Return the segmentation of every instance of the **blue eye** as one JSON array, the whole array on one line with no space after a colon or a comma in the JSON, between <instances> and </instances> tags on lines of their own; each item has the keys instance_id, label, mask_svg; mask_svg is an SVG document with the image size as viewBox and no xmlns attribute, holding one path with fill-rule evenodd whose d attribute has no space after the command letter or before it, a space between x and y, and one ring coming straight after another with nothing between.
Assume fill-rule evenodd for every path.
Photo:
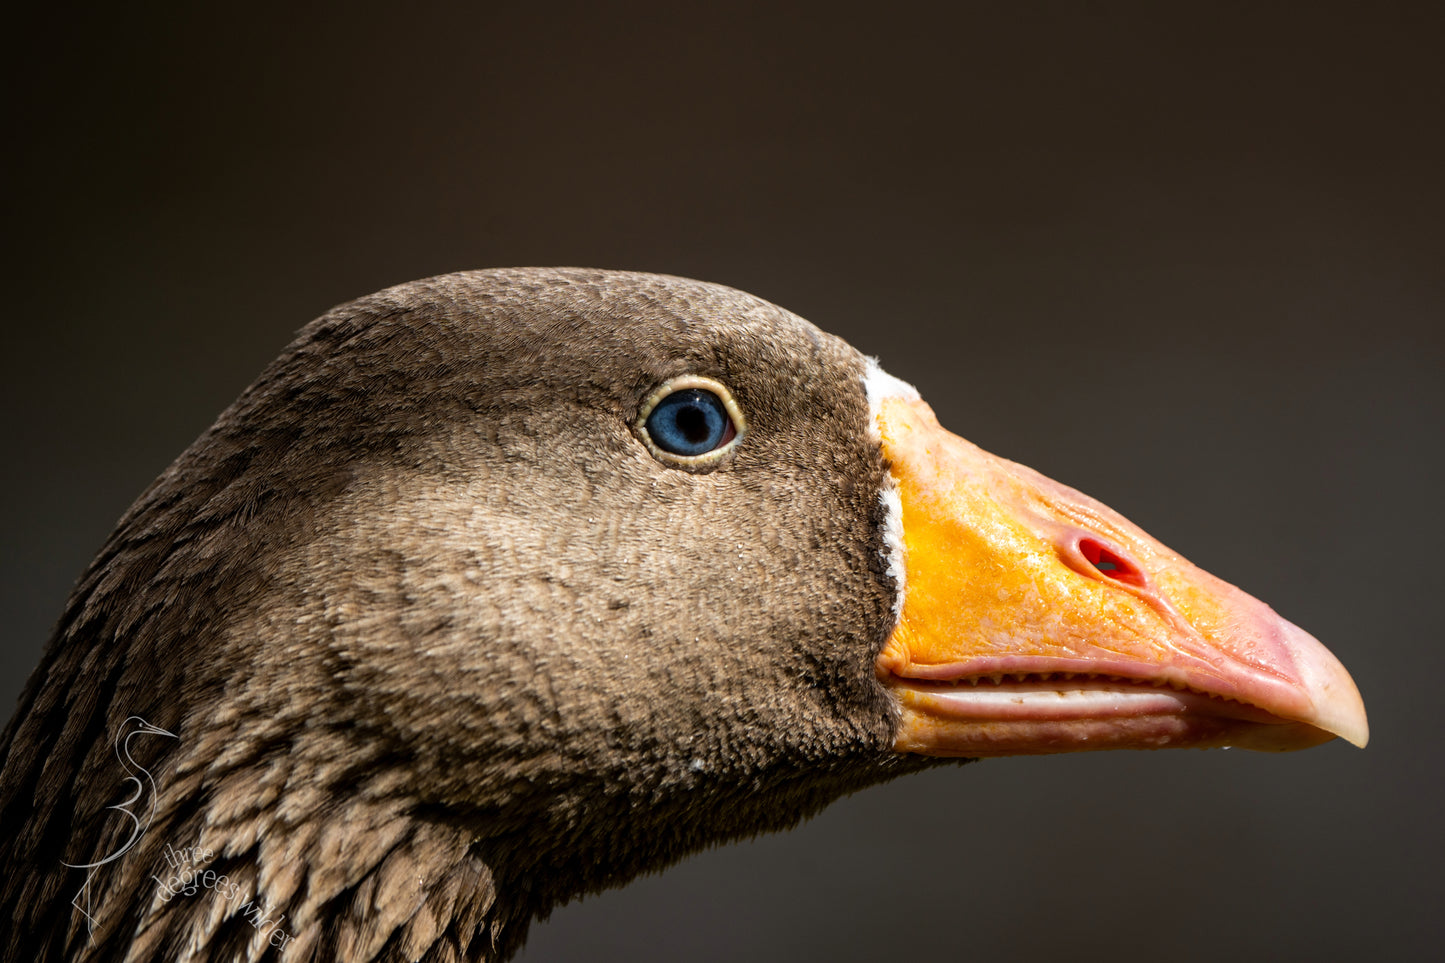
<instances>
[{"instance_id":1,"label":"blue eye","mask_svg":"<svg viewBox=\"0 0 1445 963\"><path fill-rule=\"evenodd\" d=\"M713 392L698 388L687 388L668 395L657 403L646 419L645 426L648 434L659 449L678 456L691 457L702 455L724 446L737 435L737 429L723 401Z\"/></svg>"}]
</instances>

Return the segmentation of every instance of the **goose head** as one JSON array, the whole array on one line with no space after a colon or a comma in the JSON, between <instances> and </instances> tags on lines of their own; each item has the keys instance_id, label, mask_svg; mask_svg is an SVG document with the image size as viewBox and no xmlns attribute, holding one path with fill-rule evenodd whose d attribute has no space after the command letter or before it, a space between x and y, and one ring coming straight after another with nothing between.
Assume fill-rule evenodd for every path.
<instances>
[{"instance_id":1,"label":"goose head","mask_svg":"<svg viewBox=\"0 0 1445 963\"><path fill-rule=\"evenodd\" d=\"M400 286L340 307L315 321L129 509L76 589L4 739L3 818L23 830L0 844L11 871L0 899L26 936L5 952L93 960L496 959L519 947L529 920L573 896L623 882L705 846L792 825L848 791L926 767L987 755L1175 745L1298 749L1338 735L1364 744L1364 709L1347 674L1322 646L1248 596L1199 570L1099 503L944 432L916 392L847 345L777 306L729 288L670 277L566 268L466 272ZM67 870L106 846L109 734L134 715L176 738L136 741L158 788L152 831L94 879L94 925L75 919ZM181 898L158 873L166 853L205 852L212 882Z\"/></svg>"}]
</instances>

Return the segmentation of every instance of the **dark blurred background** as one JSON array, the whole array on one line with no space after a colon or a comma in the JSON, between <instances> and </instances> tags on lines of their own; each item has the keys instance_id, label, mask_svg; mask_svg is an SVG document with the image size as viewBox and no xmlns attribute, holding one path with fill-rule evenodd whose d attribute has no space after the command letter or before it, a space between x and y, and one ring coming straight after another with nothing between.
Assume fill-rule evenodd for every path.
<instances>
[{"instance_id":1,"label":"dark blurred background","mask_svg":"<svg viewBox=\"0 0 1445 963\"><path fill-rule=\"evenodd\" d=\"M7 714L73 582L123 509L309 319L336 303L415 277L470 267L567 264L663 271L727 283L771 299L847 338L923 391L949 428L1090 493L1319 636L1351 668L1369 707L1374 739L1366 752L1339 743L1284 757L1238 752L1125 753L1003 760L910 778L851 797L797 831L702 854L663 874L565 908L534 930L522 960L1070 959L1419 960L1438 953L1442 846L1441 438L1445 414L1445 74L1440 4L964 4L929 6L475 5L466 11L414 1L381 9L190 5L8 14L4 404L10 436L3 472L3 699Z\"/></svg>"}]
</instances>

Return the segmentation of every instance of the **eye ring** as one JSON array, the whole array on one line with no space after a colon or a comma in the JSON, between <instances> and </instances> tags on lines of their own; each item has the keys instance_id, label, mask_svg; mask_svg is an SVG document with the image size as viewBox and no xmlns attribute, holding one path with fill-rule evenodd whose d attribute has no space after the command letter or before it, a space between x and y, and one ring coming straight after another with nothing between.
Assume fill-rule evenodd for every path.
<instances>
[{"instance_id":1,"label":"eye ring","mask_svg":"<svg viewBox=\"0 0 1445 963\"><path fill-rule=\"evenodd\" d=\"M670 379L651 392L643 402L633 428L655 459L666 464L697 471L715 468L731 455L747 433L747 422L731 391L722 383L710 378L696 375L684 375ZM684 454L665 449L653 438L648 422L661 403L680 392L691 390L700 391L712 396L721 404L722 412L730 422L731 436L723 435L724 440L714 448L695 454Z\"/></svg>"}]
</instances>

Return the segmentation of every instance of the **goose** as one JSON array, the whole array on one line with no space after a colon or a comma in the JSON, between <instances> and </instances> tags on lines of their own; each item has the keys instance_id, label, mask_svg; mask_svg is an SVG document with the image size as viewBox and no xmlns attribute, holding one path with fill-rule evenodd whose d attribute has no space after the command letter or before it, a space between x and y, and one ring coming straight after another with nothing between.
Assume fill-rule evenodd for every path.
<instances>
[{"instance_id":1,"label":"goose","mask_svg":"<svg viewBox=\"0 0 1445 963\"><path fill-rule=\"evenodd\" d=\"M1234 746L1274 752L1369 737L1363 703L1347 671L1319 642L1243 592L1195 567L1099 502L947 433L915 390L845 343L781 308L734 289L675 277L584 269L509 269L458 273L400 285L336 308L313 322L132 505L79 581L0 741L0 917L14 921L4 961L499 961L516 953L532 919L576 896L620 884L710 845L792 826L850 791L929 767L993 756L1105 749ZM136 740L134 764L154 775L154 815L121 858L105 861L132 832L113 808L128 792L110 749L129 719L171 737Z\"/></svg>"}]
</instances>

